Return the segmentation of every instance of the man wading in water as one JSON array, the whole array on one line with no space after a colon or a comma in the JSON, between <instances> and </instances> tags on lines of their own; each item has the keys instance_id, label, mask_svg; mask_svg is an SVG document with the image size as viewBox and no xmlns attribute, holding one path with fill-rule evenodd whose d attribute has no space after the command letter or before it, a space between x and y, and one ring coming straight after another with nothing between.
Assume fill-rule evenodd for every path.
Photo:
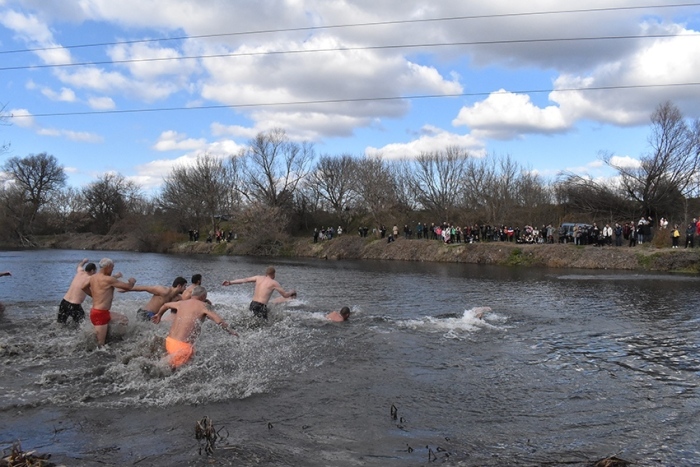
<instances>
[{"instance_id":1,"label":"man wading in water","mask_svg":"<svg viewBox=\"0 0 700 467\"><path fill-rule=\"evenodd\" d=\"M83 290L89 283L90 277L96 273L96 267L94 263L88 263L88 259L84 258L77 266L75 275L67 291L59 305L57 321L66 325L69 317L73 319L73 324L77 325L83 321L85 317L85 313L82 307L82 305L87 295ZM114 275L115 279L121 277L121 275Z\"/></svg>"},{"instance_id":2,"label":"man wading in water","mask_svg":"<svg viewBox=\"0 0 700 467\"><path fill-rule=\"evenodd\" d=\"M129 278L127 282L119 281L117 277L111 275L114 268L114 264L112 260L108 258L103 258L99 263L99 272L91 276L88 285L83 289L88 295L92 296L93 302L93 307L90 312L90 319L95 328L98 345L100 346L104 345L106 340L110 322L114 322L125 327L128 323L128 319L125 315L114 312L110 312L115 288L122 290L131 290L136 282L135 278Z\"/></svg>"},{"instance_id":3,"label":"man wading in water","mask_svg":"<svg viewBox=\"0 0 700 467\"><path fill-rule=\"evenodd\" d=\"M168 362L173 369L177 368L188 362L194 354L194 344L199 334L201 324L207 317L234 336L238 336L219 315L209 309L209 306L205 303L207 295L206 288L197 285L193 290L190 299L174 302L164 303L152 319L155 324L159 323L162 315L169 309L175 309L177 312L165 342L165 346L168 353Z\"/></svg>"},{"instance_id":4,"label":"man wading in water","mask_svg":"<svg viewBox=\"0 0 700 467\"><path fill-rule=\"evenodd\" d=\"M273 292L276 291L285 298L289 298L296 295L296 290L286 292L275 279L276 272L274 267L268 267L265 272L265 276L259 275L241 279L231 280L227 280L222 283L223 286L253 282L255 283L254 295L249 307L250 311L257 317L264 319L268 319L268 310L267 305Z\"/></svg>"}]
</instances>

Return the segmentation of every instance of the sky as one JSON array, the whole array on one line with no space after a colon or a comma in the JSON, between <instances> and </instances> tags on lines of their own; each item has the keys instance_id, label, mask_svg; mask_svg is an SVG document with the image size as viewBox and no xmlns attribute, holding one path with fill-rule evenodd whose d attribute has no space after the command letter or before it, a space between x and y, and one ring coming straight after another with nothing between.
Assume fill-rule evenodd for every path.
<instances>
[{"instance_id":1,"label":"sky","mask_svg":"<svg viewBox=\"0 0 700 467\"><path fill-rule=\"evenodd\" d=\"M602 154L611 155L616 163L634 165L649 151L650 115L661 104L670 100L689 120L700 116L700 3L654 0L525 1L303 0L65 0L0 0L0 104L4 118L0 130L0 143L10 144L10 151L0 155L0 161L45 152L56 157L66 170L69 186L82 187L108 172L118 172L154 194L175 165L189 164L203 153L223 158L238 154L256 134L282 127L291 140L313 142L316 154L367 156L379 155L391 159L441 151L450 146L461 146L475 157L506 156L551 181L564 171L604 178L614 173L602 162Z\"/></svg>"}]
</instances>

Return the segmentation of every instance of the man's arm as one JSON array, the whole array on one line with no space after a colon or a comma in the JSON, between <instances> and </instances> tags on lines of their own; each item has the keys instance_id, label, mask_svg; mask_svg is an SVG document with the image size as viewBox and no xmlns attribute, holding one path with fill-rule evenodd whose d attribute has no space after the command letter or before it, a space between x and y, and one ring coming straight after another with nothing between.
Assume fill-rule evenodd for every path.
<instances>
[{"instance_id":1,"label":"man's arm","mask_svg":"<svg viewBox=\"0 0 700 467\"><path fill-rule=\"evenodd\" d=\"M289 298L297 295L297 292L293 289L292 289L288 292L285 291L282 287L278 285L273 289L275 290L281 295L285 298Z\"/></svg>"},{"instance_id":2,"label":"man's arm","mask_svg":"<svg viewBox=\"0 0 700 467\"><path fill-rule=\"evenodd\" d=\"M227 280L223 281L222 286L227 286L237 284L241 284L251 282L256 282L258 276L253 276L247 278L231 280Z\"/></svg>"},{"instance_id":3,"label":"man's arm","mask_svg":"<svg viewBox=\"0 0 700 467\"><path fill-rule=\"evenodd\" d=\"M76 273L78 273L84 270L84 265L88 262L88 258L83 258L85 259L81 260L76 269Z\"/></svg>"},{"instance_id":4,"label":"man's arm","mask_svg":"<svg viewBox=\"0 0 700 467\"><path fill-rule=\"evenodd\" d=\"M128 282L123 282L115 278L112 278L112 280L109 285L113 286L113 287L121 290L128 291L132 290L136 282L136 278L130 278L129 277Z\"/></svg>"},{"instance_id":5,"label":"man's arm","mask_svg":"<svg viewBox=\"0 0 700 467\"><path fill-rule=\"evenodd\" d=\"M234 336L238 337L238 335L219 315L212 311L207 308L204 314L210 319L220 326L230 334Z\"/></svg>"},{"instance_id":6,"label":"man's arm","mask_svg":"<svg viewBox=\"0 0 700 467\"><path fill-rule=\"evenodd\" d=\"M147 292L153 295L157 295L162 296L166 295L168 291L168 288L164 286L138 286L134 285L133 287L127 290L123 290L126 292L130 291L135 292Z\"/></svg>"},{"instance_id":7,"label":"man's arm","mask_svg":"<svg viewBox=\"0 0 700 467\"><path fill-rule=\"evenodd\" d=\"M167 310L172 309L177 310L179 305L175 302L167 302L162 305L158 311L151 319L152 323L158 324L160 321L162 316Z\"/></svg>"},{"instance_id":8,"label":"man's arm","mask_svg":"<svg viewBox=\"0 0 700 467\"><path fill-rule=\"evenodd\" d=\"M4 272L0 272L0 277L5 276L11 276L11 273L8 271L2 271Z\"/></svg>"}]
</instances>

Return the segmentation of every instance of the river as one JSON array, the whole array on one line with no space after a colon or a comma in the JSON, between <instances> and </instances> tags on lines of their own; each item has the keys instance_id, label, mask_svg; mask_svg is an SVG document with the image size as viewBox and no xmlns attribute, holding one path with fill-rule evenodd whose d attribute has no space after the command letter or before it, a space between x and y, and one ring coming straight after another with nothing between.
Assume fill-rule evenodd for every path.
<instances>
[{"instance_id":1,"label":"river","mask_svg":"<svg viewBox=\"0 0 700 467\"><path fill-rule=\"evenodd\" d=\"M589 465L592 461L614 455L642 466L700 465L700 442L697 435L700 374L700 278L695 276L404 262L299 260L85 251L47 250L0 253L0 270L10 270L13 276L0 278L0 300L8 307L0 317L0 444L5 451L18 439L24 449L52 454L52 461L70 466L131 465L411 466L435 462L445 465ZM115 269L145 285L169 285L175 276L201 273L217 312L239 330L238 339L205 322L193 361L173 374L159 357L168 326L136 321L136 309L150 298L147 293L116 294L113 309L127 314L131 320L127 334L97 350L89 322L76 330L55 323L57 307L81 259L86 255L94 262L107 255L115 261ZM252 285L221 287L222 280L261 274L271 262L283 287L297 289L298 299L272 307L270 321L260 326L248 316ZM209 457L195 438L195 422L209 416L220 436ZM331 323L323 315L346 305L353 311L347 323ZM476 307L491 307L482 320L474 316Z\"/></svg>"}]
</instances>

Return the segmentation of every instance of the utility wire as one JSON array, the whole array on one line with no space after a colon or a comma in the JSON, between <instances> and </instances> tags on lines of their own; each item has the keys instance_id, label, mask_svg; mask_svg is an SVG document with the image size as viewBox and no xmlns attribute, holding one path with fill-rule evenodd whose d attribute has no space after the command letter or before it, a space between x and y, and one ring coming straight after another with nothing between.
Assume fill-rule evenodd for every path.
<instances>
[{"instance_id":1,"label":"utility wire","mask_svg":"<svg viewBox=\"0 0 700 467\"><path fill-rule=\"evenodd\" d=\"M234 58L239 57L319 53L371 50L378 50L445 47L520 44L566 42L635 39L664 38L682 37L687 38L699 38L700 34L661 34L639 35L609 36L601 36L566 38L519 39L509 40L474 41L442 43L407 44L393 45L365 46L315 49L303 49L276 51L242 52L174 57L159 57L68 63L31 65L24 65L0 67L0 71L86 66L171 61L220 58Z\"/></svg>"},{"instance_id":2,"label":"utility wire","mask_svg":"<svg viewBox=\"0 0 700 467\"><path fill-rule=\"evenodd\" d=\"M133 109L90 111L45 113L25 115L17 115L11 114L4 116L8 119L43 117L120 114L127 114L199 110L231 109L238 108L269 107L347 103L353 103L377 101L414 100L465 97L479 97L502 94L531 94L561 92L596 91L643 89L669 87L698 86L700 82L690 82L686 83L679 83L632 85L602 86L583 88L544 89L465 93L401 96L379 96L363 98L317 100L287 102L263 103L228 104L193 107L167 107L144 109Z\"/></svg>"},{"instance_id":3,"label":"utility wire","mask_svg":"<svg viewBox=\"0 0 700 467\"><path fill-rule=\"evenodd\" d=\"M9 54L56 50L61 49L70 49L157 42L164 41L174 41L192 39L201 39L234 36L268 34L286 32L297 32L362 27L424 23L499 18L550 15L606 12L619 11L626 11L648 9L662 9L696 7L700 6L700 3L681 3L666 5L643 5L581 9L512 13L475 15L403 20L398 20L318 26L245 31L214 34L169 37L150 39L146 39L69 45L35 48L30 48L0 51L0 54Z\"/></svg>"}]
</instances>

